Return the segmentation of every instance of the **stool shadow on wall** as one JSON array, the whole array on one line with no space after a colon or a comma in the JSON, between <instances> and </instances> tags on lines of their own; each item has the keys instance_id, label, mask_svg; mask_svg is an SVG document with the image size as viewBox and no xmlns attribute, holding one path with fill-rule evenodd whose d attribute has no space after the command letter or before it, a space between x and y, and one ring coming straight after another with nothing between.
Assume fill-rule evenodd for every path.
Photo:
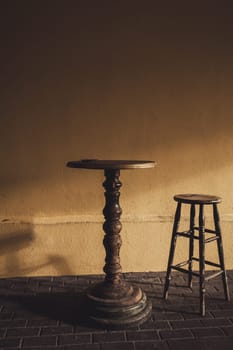
<instances>
[{"instance_id":1,"label":"stool shadow on wall","mask_svg":"<svg viewBox=\"0 0 233 350\"><path fill-rule=\"evenodd\" d=\"M5 222L1 227L0 242L0 246L1 276L17 276L21 275L24 271L24 264L23 262L24 250L34 242L34 236L33 225L29 224L25 224L17 225Z\"/></svg>"},{"instance_id":2,"label":"stool shadow on wall","mask_svg":"<svg viewBox=\"0 0 233 350\"><path fill-rule=\"evenodd\" d=\"M71 268L63 257L57 254L49 254L41 259L40 263L33 262L33 257L37 250L36 237L34 225L30 223L13 223L5 221L2 221L2 225L0 225L0 276L3 277L18 277L33 274L38 274L39 269L52 265L57 272L57 274L72 274ZM32 257L32 259L28 258L29 253ZM31 260L31 263L27 262Z\"/></svg>"},{"instance_id":3,"label":"stool shadow on wall","mask_svg":"<svg viewBox=\"0 0 233 350\"><path fill-rule=\"evenodd\" d=\"M12 302L21 308L23 307L33 317L40 315L44 317L57 317L62 320L74 324L85 325L84 299L83 290L88 286L81 280L76 278L70 266L64 257L54 252L46 254L41 258L39 254L40 247L38 247L37 236L37 231L34 224L30 223L13 223L7 220L3 220L0 224L0 292L2 302ZM50 276L44 276L28 278L24 276L38 275L38 270L50 267L57 271L57 275L67 275L59 279L54 278ZM33 257L38 254L40 263L33 261ZM27 256L31 254L31 259Z\"/></svg>"}]
</instances>

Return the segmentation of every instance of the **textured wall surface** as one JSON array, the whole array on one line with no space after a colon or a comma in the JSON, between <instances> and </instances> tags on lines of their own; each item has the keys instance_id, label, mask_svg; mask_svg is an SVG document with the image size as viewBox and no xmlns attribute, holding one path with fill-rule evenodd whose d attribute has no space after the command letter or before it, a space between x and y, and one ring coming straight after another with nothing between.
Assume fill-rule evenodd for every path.
<instances>
[{"instance_id":1,"label":"textured wall surface","mask_svg":"<svg viewBox=\"0 0 233 350\"><path fill-rule=\"evenodd\" d=\"M123 230L122 263L124 271L160 271L166 268L175 203L172 198L175 193L190 192L214 194L224 197L220 209L224 238L227 268L233 268L232 248L233 210L233 166L232 161L233 135L233 6L231 1L136 1L69 1L47 2L22 0L1 4L0 39L1 44L0 115L1 120L0 137L0 275L24 275L101 273L104 259L102 223L102 210L104 203L102 183L104 179L102 171L75 170L64 167L67 161L83 158L120 159L147 159L157 161L157 166L153 169L121 171L121 199ZM209 253L216 259L216 251L213 243ZM185 243L181 243L181 252L186 249Z\"/></svg>"}]
</instances>

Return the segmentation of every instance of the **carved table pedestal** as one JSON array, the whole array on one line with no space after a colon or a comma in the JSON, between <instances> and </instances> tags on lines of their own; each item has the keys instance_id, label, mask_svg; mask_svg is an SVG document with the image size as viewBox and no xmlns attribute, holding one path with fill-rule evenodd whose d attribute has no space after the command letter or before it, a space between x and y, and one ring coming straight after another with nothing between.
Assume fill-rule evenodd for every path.
<instances>
[{"instance_id":1,"label":"carved table pedestal","mask_svg":"<svg viewBox=\"0 0 233 350\"><path fill-rule=\"evenodd\" d=\"M83 160L79 161L69 161L66 166L73 168L96 169L103 169L106 178L103 184L105 191L105 206L103 210L105 220L103 227L105 234L103 242L106 252L105 265L103 269L106 275L104 281L96 284L87 290L86 294L88 303L88 318L95 323L104 327L112 329L131 327L140 324L149 318L152 307L151 302L147 300L146 294L138 287L130 284L122 279L122 269L120 263L119 251L122 243L120 233L122 226L120 221L120 217L122 212L119 201L121 183L119 179L121 169L151 168L155 166L154 161L120 161Z\"/></svg>"}]
</instances>

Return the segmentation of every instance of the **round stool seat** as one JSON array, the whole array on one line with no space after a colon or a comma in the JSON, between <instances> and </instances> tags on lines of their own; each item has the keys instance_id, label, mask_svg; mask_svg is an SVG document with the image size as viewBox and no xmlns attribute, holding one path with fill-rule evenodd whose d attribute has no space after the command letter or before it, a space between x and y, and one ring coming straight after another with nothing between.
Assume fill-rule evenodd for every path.
<instances>
[{"instance_id":1,"label":"round stool seat","mask_svg":"<svg viewBox=\"0 0 233 350\"><path fill-rule=\"evenodd\" d=\"M194 204L209 204L220 203L222 199L220 197L212 195L196 194L179 194L174 196L174 200L181 203Z\"/></svg>"}]
</instances>

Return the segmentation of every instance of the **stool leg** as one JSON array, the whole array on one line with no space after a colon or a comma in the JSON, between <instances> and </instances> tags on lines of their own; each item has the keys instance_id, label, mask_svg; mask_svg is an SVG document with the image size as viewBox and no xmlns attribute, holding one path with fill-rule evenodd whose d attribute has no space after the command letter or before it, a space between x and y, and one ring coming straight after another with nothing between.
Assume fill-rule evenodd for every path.
<instances>
[{"instance_id":1,"label":"stool leg","mask_svg":"<svg viewBox=\"0 0 233 350\"><path fill-rule=\"evenodd\" d=\"M188 284L189 288L192 288L192 264L194 245L194 240L193 236L194 236L195 212L195 206L196 205L192 204L190 210L190 233L189 250L189 267L188 265L189 273L189 279Z\"/></svg>"},{"instance_id":2,"label":"stool leg","mask_svg":"<svg viewBox=\"0 0 233 350\"><path fill-rule=\"evenodd\" d=\"M220 220L218 211L217 204L213 204L213 211L215 227L215 230L218 236L219 237L217 241L219 258L222 272L223 270L222 277L223 285L224 289L225 299L228 301L230 301L229 289L228 288L227 277L225 268L224 257L223 247L221 229L220 224Z\"/></svg>"},{"instance_id":3,"label":"stool leg","mask_svg":"<svg viewBox=\"0 0 233 350\"><path fill-rule=\"evenodd\" d=\"M199 267L200 279L199 283L200 293L200 312L202 316L205 316L205 242L204 244L205 236L205 224L204 211L203 204L200 204L199 217Z\"/></svg>"},{"instance_id":4,"label":"stool leg","mask_svg":"<svg viewBox=\"0 0 233 350\"><path fill-rule=\"evenodd\" d=\"M181 210L181 203L178 203L177 206L174 221L172 235L170 247L169 257L168 262L166 276L165 280L164 295L164 299L167 299L168 295L168 290L171 278L171 268L174 256L176 243L177 235L176 235L178 228L180 220Z\"/></svg>"}]
</instances>

